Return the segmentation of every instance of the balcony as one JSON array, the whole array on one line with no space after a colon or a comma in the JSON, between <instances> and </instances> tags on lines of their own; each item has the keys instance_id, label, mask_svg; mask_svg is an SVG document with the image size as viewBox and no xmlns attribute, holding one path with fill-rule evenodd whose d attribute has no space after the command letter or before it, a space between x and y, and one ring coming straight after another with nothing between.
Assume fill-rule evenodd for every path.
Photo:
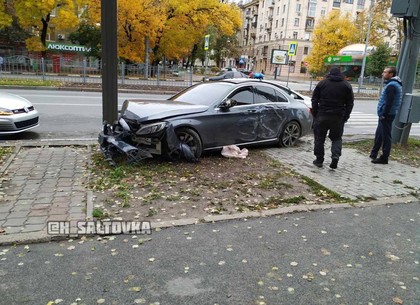
<instances>
[{"instance_id":1,"label":"balcony","mask_svg":"<svg viewBox=\"0 0 420 305\"><path fill-rule=\"evenodd\" d=\"M315 18L307 17L305 25L305 31L313 31L314 29L315 22Z\"/></svg>"}]
</instances>

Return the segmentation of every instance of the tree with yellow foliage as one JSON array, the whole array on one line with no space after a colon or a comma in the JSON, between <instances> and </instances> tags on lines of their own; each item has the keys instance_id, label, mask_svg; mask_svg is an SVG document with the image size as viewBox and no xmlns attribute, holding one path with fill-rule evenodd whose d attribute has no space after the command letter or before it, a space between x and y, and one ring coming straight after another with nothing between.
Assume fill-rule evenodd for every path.
<instances>
[{"instance_id":1,"label":"tree with yellow foliage","mask_svg":"<svg viewBox=\"0 0 420 305\"><path fill-rule=\"evenodd\" d=\"M315 28L313 34L313 48L309 56L305 59L309 64L311 73L314 74L319 75L325 72L324 59L327 55L335 55L342 48L350 44L357 42L357 30L349 14L341 15L339 10L332 10L325 18L321 19Z\"/></svg>"},{"instance_id":2,"label":"tree with yellow foliage","mask_svg":"<svg viewBox=\"0 0 420 305\"><path fill-rule=\"evenodd\" d=\"M222 3L218 0L195 0L191 1L179 0L166 0L161 1L165 15L165 19L159 31L153 51L156 59L160 59L163 55L169 58L180 58L189 56L194 46L200 42L210 26L214 26L220 35L224 35L228 36L232 35L241 27L240 10L233 4Z\"/></svg>"},{"instance_id":3,"label":"tree with yellow foliage","mask_svg":"<svg viewBox=\"0 0 420 305\"><path fill-rule=\"evenodd\" d=\"M46 40L48 31L52 28L59 30L64 29L66 30L74 28L79 24L79 14L85 3L85 0L45 0L41 1L37 0L12 0L8 2L13 7L14 15L16 18L19 25L33 33L31 37L26 40L26 46L29 51L41 51L45 52L46 48Z\"/></svg>"},{"instance_id":4,"label":"tree with yellow foliage","mask_svg":"<svg viewBox=\"0 0 420 305\"><path fill-rule=\"evenodd\" d=\"M356 24L358 36L358 42L364 44L366 40L369 19L372 18L369 39L369 45L378 46L384 42L386 37L395 36L397 44L396 47L398 50L402 42L403 37L401 19L399 18L393 17L388 13L392 3L392 0L377 0L371 8L366 9L358 14L356 21Z\"/></svg>"},{"instance_id":5,"label":"tree with yellow foliage","mask_svg":"<svg viewBox=\"0 0 420 305\"><path fill-rule=\"evenodd\" d=\"M190 55L194 47L206 33L207 28L212 24L224 34L231 35L241 26L241 21L239 9L233 5L222 3L217 0L138 0L134 1L126 0L118 0L118 55L129 61L139 62L143 61L145 53L145 46L144 42L146 35L149 39L149 45L153 52L151 59L156 63L164 57L171 59L179 59ZM88 17L92 24L100 22L100 10L101 0L89 0Z\"/></svg>"},{"instance_id":6,"label":"tree with yellow foliage","mask_svg":"<svg viewBox=\"0 0 420 305\"><path fill-rule=\"evenodd\" d=\"M11 25L12 23L12 17L9 12L10 8L8 6L8 2L6 1L2 1L4 2L0 4L0 29L4 29L3 28Z\"/></svg>"}]
</instances>

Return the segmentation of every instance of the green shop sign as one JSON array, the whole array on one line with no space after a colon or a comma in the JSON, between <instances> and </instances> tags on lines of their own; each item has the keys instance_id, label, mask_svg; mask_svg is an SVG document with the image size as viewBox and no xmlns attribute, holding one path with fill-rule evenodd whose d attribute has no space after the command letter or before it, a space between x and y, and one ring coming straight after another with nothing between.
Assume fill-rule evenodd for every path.
<instances>
[{"instance_id":1,"label":"green shop sign","mask_svg":"<svg viewBox=\"0 0 420 305\"><path fill-rule=\"evenodd\" d=\"M353 61L352 56L333 56L331 55L324 58L324 60L325 63L333 64L336 63L348 63Z\"/></svg>"},{"instance_id":2,"label":"green shop sign","mask_svg":"<svg viewBox=\"0 0 420 305\"><path fill-rule=\"evenodd\" d=\"M92 49L91 48L87 48L83 46L78 45L74 45L58 43L47 43L47 49L50 50L54 50L66 52L84 52L82 53L88 52Z\"/></svg>"}]
</instances>

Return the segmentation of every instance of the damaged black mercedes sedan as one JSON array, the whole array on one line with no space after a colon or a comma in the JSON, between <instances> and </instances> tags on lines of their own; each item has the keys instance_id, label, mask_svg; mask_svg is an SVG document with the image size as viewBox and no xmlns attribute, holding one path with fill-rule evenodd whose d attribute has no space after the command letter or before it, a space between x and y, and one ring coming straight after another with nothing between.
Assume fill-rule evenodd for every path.
<instances>
[{"instance_id":1,"label":"damaged black mercedes sedan","mask_svg":"<svg viewBox=\"0 0 420 305\"><path fill-rule=\"evenodd\" d=\"M267 144L276 143L282 146L293 146L299 138L311 131L312 117L310 110L304 103L290 95L279 86L269 82L249 79L231 79L222 81L199 83L184 90L165 101L149 101L134 99L126 100L123 104L117 124L113 126L105 125L99 136L99 141L101 149L109 161L118 156L125 156L129 162L137 161L157 155L163 155L183 158L194 162L206 151L221 149L227 145L247 146L257 144Z\"/></svg>"}]
</instances>

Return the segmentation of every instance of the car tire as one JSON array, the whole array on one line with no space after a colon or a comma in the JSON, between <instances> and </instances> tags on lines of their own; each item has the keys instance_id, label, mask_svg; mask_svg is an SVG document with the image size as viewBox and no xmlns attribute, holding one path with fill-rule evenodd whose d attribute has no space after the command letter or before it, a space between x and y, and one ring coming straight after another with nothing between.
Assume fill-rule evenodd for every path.
<instances>
[{"instance_id":1,"label":"car tire","mask_svg":"<svg viewBox=\"0 0 420 305\"><path fill-rule=\"evenodd\" d=\"M203 148L202 145L201 139L197 132L189 128L179 128L175 130L175 134L176 134L181 143L187 144L190 148L195 157L198 158L201 156Z\"/></svg>"},{"instance_id":2,"label":"car tire","mask_svg":"<svg viewBox=\"0 0 420 305\"><path fill-rule=\"evenodd\" d=\"M280 146L285 147L289 147L294 146L301 135L301 128L297 121L291 121L286 124L281 132L279 140L280 140Z\"/></svg>"}]
</instances>

